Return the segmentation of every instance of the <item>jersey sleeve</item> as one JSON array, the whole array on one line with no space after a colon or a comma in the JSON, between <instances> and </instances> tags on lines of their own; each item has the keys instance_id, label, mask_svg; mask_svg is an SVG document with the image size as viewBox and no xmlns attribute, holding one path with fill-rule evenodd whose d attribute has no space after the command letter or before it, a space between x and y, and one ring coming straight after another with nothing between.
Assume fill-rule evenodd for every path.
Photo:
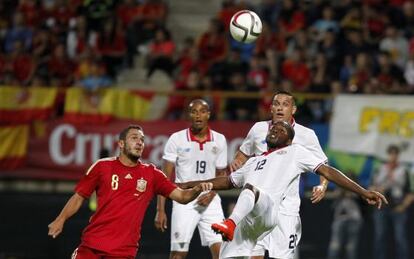
<instances>
[{"instance_id":1,"label":"jersey sleeve","mask_svg":"<svg viewBox=\"0 0 414 259\"><path fill-rule=\"evenodd\" d=\"M221 169L226 168L227 164L227 144L226 139L223 135L222 137L222 139L220 142L219 152L216 160L216 168Z\"/></svg>"},{"instance_id":2,"label":"jersey sleeve","mask_svg":"<svg viewBox=\"0 0 414 259\"><path fill-rule=\"evenodd\" d=\"M98 161L92 165L88 170L85 175L83 175L79 182L77 184L75 188L75 192L76 192L80 195L85 198L89 198L93 192L95 190L99 180L102 163Z\"/></svg>"},{"instance_id":3,"label":"jersey sleeve","mask_svg":"<svg viewBox=\"0 0 414 259\"><path fill-rule=\"evenodd\" d=\"M175 138L176 135L174 133L168 140L165 146L164 150L163 159L173 163L175 163L178 156L177 149L177 144Z\"/></svg>"},{"instance_id":4,"label":"jersey sleeve","mask_svg":"<svg viewBox=\"0 0 414 259\"><path fill-rule=\"evenodd\" d=\"M229 177L234 187L238 188L242 188L244 185L246 176L249 172L252 164L254 159L256 158L250 158L242 167L232 173L231 173Z\"/></svg>"},{"instance_id":5,"label":"jersey sleeve","mask_svg":"<svg viewBox=\"0 0 414 259\"><path fill-rule=\"evenodd\" d=\"M165 197L168 197L172 191L176 189L177 187L176 185L169 180L163 172L155 168L155 166L152 166L152 169L154 174L154 178L155 184L154 183L155 189L155 193L161 195Z\"/></svg>"},{"instance_id":6,"label":"jersey sleeve","mask_svg":"<svg viewBox=\"0 0 414 259\"><path fill-rule=\"evenodd\" d=\"M309 134L308 143L306 144L306 148L312 152L315 156L324 161L324 163L328 163L328 159L322 148L320 144L317 136L313 130L312 129L311 134Z\"/></svg>"},{"instance_id":7,"label":"jersey sleeve","mask_svg":"<svg viewBox=\"0 0 414 259\"><path fill-rule=\"evenodd\" d=\"M298 167L300 168L301 172L306 172L310 171L314 172L322 165L327 161L323 159L322 159L316 155L308 149L304 147L299 144L296 144L295 158L295 162L296 162Z\"/></svg>"},{"instance_id":8,"label":"jersey sleeve","mask_svg":"<svg viewBox=\"0 0 414 259\"><path fill-rule=\"evenodd\" d=\"M249 131L246 137L243 141L239 149L241 152L248 156L253 156L254 154L254 145L255 129L256 123Z\"/></svg>"}]
</instances>

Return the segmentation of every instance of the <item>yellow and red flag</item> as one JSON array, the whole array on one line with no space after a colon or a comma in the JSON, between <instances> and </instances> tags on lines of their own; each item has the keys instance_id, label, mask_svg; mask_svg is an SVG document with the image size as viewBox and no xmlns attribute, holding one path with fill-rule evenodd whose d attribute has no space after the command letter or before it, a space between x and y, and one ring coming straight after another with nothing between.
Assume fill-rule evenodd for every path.
<instances>
[{"instance_id":1,"label":"yellow and red flag","mask_svg":"<svg viewBox=\"0 0 414 259\"><path fill-rule=\"evenodd\" d=\"M6 126L0 127L0 142L1 140L0 149L0 169L14 169L19 167L23 165L26 159L29 135L29 125L15 125L13 126Z\"/></svg>"},{"instance_id":2,"label":"yellow and red flag","mask_svg":"<svg viewBox=\"0 0 414 259\"><path fill-rule=\"evenodd\" d=\"M81 88L76 87L66 90L65 111L64 117L66 121L74 123L106 123L113 119L142 120L147 120L149 110L153 94L143 93L145 92L132 91L128 89L104 88L94 92L89 92Z\"/></svg>"},{"instance_id":3,"label":"yellow and red flag","mask_svg":"<svg viewBox=\"0 0 414 259\"><path fill-rule=\"evenodd\" d=\"M44 120L49 118L53 112L55 107L58 92L58 88L34 87L27 88L3 86L0 89L0 124L16 124L29 122L33 120Z\"/></svg>"}]
</instances>

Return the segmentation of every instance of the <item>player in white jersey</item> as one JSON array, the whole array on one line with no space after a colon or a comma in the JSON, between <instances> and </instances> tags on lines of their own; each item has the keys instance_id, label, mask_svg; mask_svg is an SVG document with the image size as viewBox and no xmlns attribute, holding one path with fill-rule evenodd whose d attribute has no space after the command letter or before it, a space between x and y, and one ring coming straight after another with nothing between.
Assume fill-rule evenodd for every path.
<instances>
[{"instance_id":1,"label":"player in white jersey","mask_svg":"<svg viewBox=\"0 0 414 259\"><path fill-rule=\"evenodd\" d=\"M208 123L210 115L209 105L203 100L198 99L192 101L189 105L189 115L191 122L191 127L177 132L171 135L165 147L163 156L164 162L164 171L168 177L172 176L175 169L175 182L178 183L197 180L206 180L226 173L227 161L227 146L225 136L209 128ZM211 230L211 224L224 218L220 197L214 192L202 193L198 199L185 205L173 202L171 225L171 249L170 258L179 259L186 257L189 249L189 245L195 229L198 225L202 245L210 247L213 258L218 258L222 238ZM158 230L164 232L167 227L167 217L165 211L165 197L158 196L157 213L155 220L155 225Z\"/></svg>"},{"instance_id":2,"label":"player in white jersey","mask_svg":"<svg viewBox=\"0 0 414 259\"><path fill-rule=\"evenodd\" d=\"M291 123L296 133L292 143L300 144L310 151L324 163L328 160L321 147L314 131L295 122L293 116L297 110L293 96L287 92L279 92L274 95L271 108L272 120L258 122L253 125L231 164L232 171L237 170L240 166L246 162L249 157L260 155L267 151L267 145L265 139L270 126L277 121L287 121ZM254 259L262 259L267 249L271 258L277 258L290 259L295 256L295 249L301 238L301 223L299 213L300 204L299 189L299 176L291 184L287 190L279 212L282 224L273 230L271 234L258 243L252 254ZM312 203L318 202L324 197L328 182L326 179L321 176L321 183L313 189Z\"/></svg>"},{"instance_id":3,"label":"player in white jersey","mask_svg":"<svg viewBox=\"0 0 414 259\"><path fill-rule=\"evenodd\" d=\"M213 189L220 189L243 188L233 211L229 218L222 222L213 224L212 228L223 236L223 239L229 241L222 244L219 258L246 258L250 256L258 240L263 238L278 225L281 224L279 211L287 189L293 180L299 177L301 173L310 171L315 172L343 187L360 195L370 204L381 208L383 202L388 203L383 195L374 191L368 191L348 178L336 169L326 165L324 160L319 158L299 144L290 145L295 134L292 127L289 123L281 121L272 125L266 137L266 142L268 146L268 151L262 155L250 158L243 167L234 172L228 177L222 176L207 181L213 183ZM185 189L200 183L200 181L194 181L180 185Z\"/></svg>"}]
</instances>

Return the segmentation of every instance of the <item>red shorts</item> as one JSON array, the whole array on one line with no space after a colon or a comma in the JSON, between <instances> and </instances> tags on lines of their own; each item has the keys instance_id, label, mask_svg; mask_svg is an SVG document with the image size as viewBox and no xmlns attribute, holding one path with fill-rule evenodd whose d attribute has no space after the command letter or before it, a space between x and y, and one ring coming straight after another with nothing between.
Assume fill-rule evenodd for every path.
<instances>
[{"instance_id":1,"label":"red shorts","mask_svg":"<svg viewBox=\"0 0 414 259\"><path fill-rule=\"evenodd\" d=\"M136 257L132 256L112 256L105 253L104 252L93 249L80 245L79 247L75 249L71 257L71 259L133 259Z\"/></svg>"}]
</instances>

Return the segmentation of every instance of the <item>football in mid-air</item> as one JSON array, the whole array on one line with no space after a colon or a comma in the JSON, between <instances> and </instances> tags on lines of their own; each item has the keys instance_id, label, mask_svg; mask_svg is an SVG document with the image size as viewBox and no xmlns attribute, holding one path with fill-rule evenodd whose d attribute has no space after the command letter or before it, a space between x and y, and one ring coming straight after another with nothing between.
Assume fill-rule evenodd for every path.
<instances>
[{"instance_id":1,"label":"football in mid-air","mask_svg":"<svg viewBox=\"0 0 414 259\"><path fill-rule=\"evenodd\" d=\"M230 22L230 32L233 38L237 41L245 43L251 43L255 41L262 31L262 23L259 17L255 12L248 10L243 10L234 14Z\"/></svg>"}]
</instances>

